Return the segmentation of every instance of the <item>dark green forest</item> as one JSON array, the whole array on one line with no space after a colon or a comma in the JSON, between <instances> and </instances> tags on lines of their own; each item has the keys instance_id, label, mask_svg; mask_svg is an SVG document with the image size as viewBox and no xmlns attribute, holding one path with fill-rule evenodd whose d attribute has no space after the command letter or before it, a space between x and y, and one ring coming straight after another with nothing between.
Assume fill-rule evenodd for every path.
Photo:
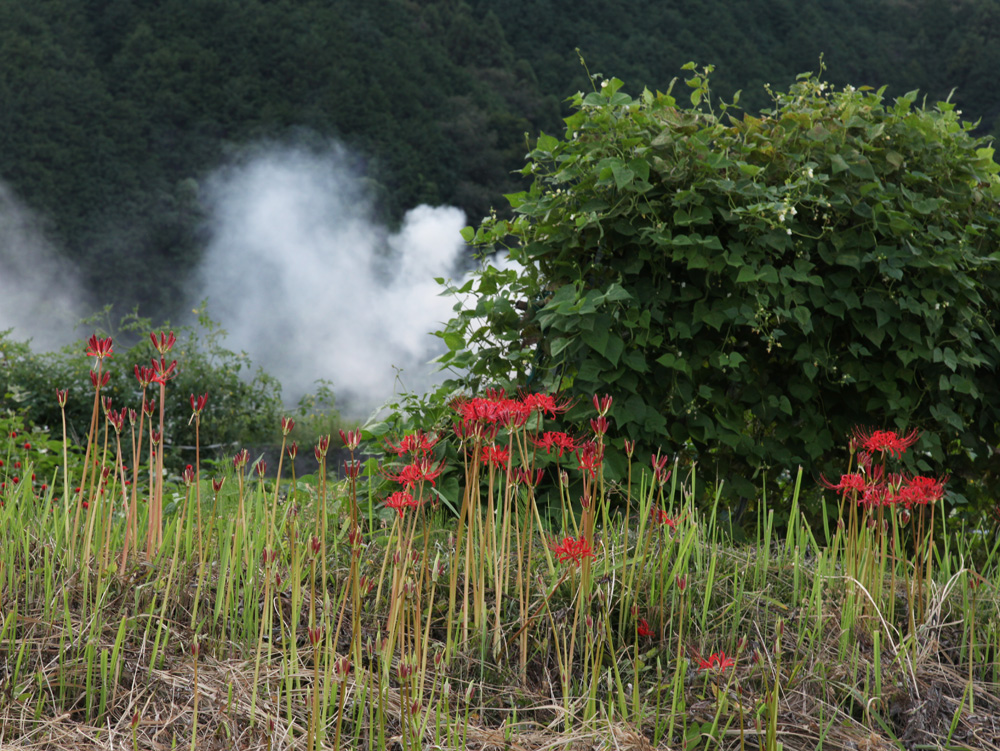
<instances>
[{"instance_id":1,"label":"dark green forest","mask_svg":"<svg viewBox=\"0 0 1000 751\"><path fill-rule=\"evenodd\" d=\"M236 158L249 145L270 141L321 146L334 140L348 145L368 183L378 219L390 225L419 203L457 205L475 223L521 184L516 174L532 139L541 131L560 132L568 95L589 87L588 72L623 78L631 90L665 88L687 60L714 65L717 94L726 98L742 89L740 105L753 112L768 105L766 84L786 86L799 72L816 69L822 55L831 83L886 86L889 97L919 88L932 102L951 93L967 120L981 120L983 133L1000 130L1000 90L993 82L1000 65L1000 0L782 0L733 2L678 0L503 0L34 0L0 0L0 179L47 222L48 235L80 269L95 306L111 302L155 318L172 316L204 244L200 185L209 173Z\"/></svg>"}]
</instances>

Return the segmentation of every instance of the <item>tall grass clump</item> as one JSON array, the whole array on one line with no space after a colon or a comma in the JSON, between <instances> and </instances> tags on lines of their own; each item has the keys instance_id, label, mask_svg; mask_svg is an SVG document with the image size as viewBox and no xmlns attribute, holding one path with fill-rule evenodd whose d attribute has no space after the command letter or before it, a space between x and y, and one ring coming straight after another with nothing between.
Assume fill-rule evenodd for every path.
<instances>
[{"instance_id":1,"label":"tall grass clump","mask_svg":"<svg viewBox=\"0 0 1000 751\"><path fill-rule=\"evenodd\" d=\"M202 459L201 420L215 397L198 389L176 394L170 385L186 367L165 333L156 333L153 363L129 363L137 380L132 401L106 400L104 376L118 365L110 337L91 339L93 393L53 392L59 413L72 414L74 399L91 405L87 424L55 423L56 437L13 412L2 415L0 502L0 744L5 747L326 749L509 748L987 748L1000 742L990 718L1000 711L1000 618L995 544L973 562L974 530L952 530L946 477L911 474L901 462L920 448L921 434L859 428L848 440L845 474L818 483L838 508L835 527L818 531L807 525L799 500L810 479L791 472L787 484L757 493L754 540L734 546L720 501L725 491L694 462L661 452L641 457L626 439L624 481L609 481L604 454L616 431L616 401L602 394L577 403L555 394L490 391L449 401L447 428L418 427L377 439L375 426L319 436L312 451L320 469L304 478L295 472L294 419L275 419L283 441L276 468L241 447L221 462ZM164 402L183 401L194 431L194 460L173 464ZM580 431L562 424L568 408L590 414Z\"/></svg>"}]
</instances>

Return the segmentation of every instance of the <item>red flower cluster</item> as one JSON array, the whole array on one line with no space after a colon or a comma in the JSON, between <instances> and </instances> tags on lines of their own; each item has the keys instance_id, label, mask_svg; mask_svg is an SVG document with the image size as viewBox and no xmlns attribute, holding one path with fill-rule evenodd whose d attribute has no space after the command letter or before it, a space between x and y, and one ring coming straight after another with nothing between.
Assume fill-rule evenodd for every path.
<instances>
[{"instance_id":1,"label":"red flower cluster","mask_svg":"<svg viewBox=\"0 0 1000 751\"><path fill-rule=\"evenodd\" d=\"M560 544L553 546L553 550L559 562L564 563L570 562L579 565L584 559L595 557L591 547L587 540L582 535L578 540L567 536Z\"/></svg>"},{"instance_id":2,"label":"red flower cluster","mask_svg":"<svg viewBox=\"0 0 1000 751\"><path fill-rule=\"evenodd\" d=\"M921 434L915 429L903 436L898 435L895 431L875 430L865 430L861 428L856 428L853 436L854 440L860 449L870 454L879 453L888 453L899 458L908 448L914 444Z\"/></svg>"},{"instance_id":3,"label":"red flower cluster","mask_svg":"<svg viewBox=\"0 0 1000 751\"><path fill-rule=\"evenodd\" d=\"M698 657L698 670L716 670L722 672L731 667L735 666L735 659L727 657L724 651L710 654L708 658Z\"/></svg>"},{"instance_id":4,"label":"red flower cluster","mask_svg":"<svg viewBox=\"0 0 1000 751\"><path fill-rule=\"evenodd\" d=\"M562 457L565 451L571 453L575 452L577 447L575 441L571 436L564 432L552 431L545 431L539 439L531 439L535 446L540 449L545 449L546 453L550 453L554 450L558 451L558 456Z\"/></svg>"},{"instance_id":5,"label":"red flower cluster","mask_svg":"<svg viewBox=\"0 0 1000 751\"><path fill-rule=\"evenodd\" d=\"M442 473L445 461L442 459L436 466L429 457L421 457L416 459L410 464L405 466L398 472L394 474L387 474L388 479L396 482L408 489L413 489L421 482L430 482L433 486L437 477Z\"/></svg>"},{"instance_id":6,"label":"red flower cluster","mask_svg":"<svg viewBox=\"0 0 1000 751\"><path fill-rule=\"evenodd\" d=\"M386 507L397 511L400 518L402 518L407 508L417 508L419 504L410 493L403 491L396 491L389 496L384 503Z\"/></svg>"},{"instance_id":7,"label":"red flower cluster","mask_svg":"<svg viewBox=\"0 0 1000 751\"><path fill-rule=\"evenodd\" d=\"M387 449L398 456L409 454L416 456L428 456L432 451L440 439L436 436L429 436L420 431L405 436L400 440L398 444L394 444L390 441L386 440L386 445Z\"/></svg>"}]
</instances>

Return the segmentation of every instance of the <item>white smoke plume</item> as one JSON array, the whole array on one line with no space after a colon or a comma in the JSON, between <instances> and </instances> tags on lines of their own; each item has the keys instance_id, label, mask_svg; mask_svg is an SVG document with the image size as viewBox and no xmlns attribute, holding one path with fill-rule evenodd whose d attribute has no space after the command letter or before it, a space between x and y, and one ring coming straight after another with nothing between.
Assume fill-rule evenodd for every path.
<instances>
[{"instance_id":1,"label":"white smoke plume","mask_svg":"<svg viewBox=\"0 0 1000 751\"><path fill-rule=\"evenodd\" d=\"M288 402L314 389L316 379L331 380L341 411L361 415L397 392L397 369L402 369L402 386L415 392L430 386L437 377L428 361L441 351L439 340L430 333L451 317L454 300L442 296L434 278L457 274L464 247L460 232L466 220L458 208L420 206L408 212L398 233L392 234L371 220L371 203L359 174L350 168L346 152L336 146L320 152L290 147L275 147L257 151L238 164L220 171L206 183L210 240L200 273L209 313L228 332L227 347L248 352L252 360L281 381Z\"/></svg>"},{"instance_id":2,"label":"white smoke plume","mask_svg":"<svg viewBox=\"0 0 1000 751\"><path fill-rule=\"evenodd\" d=\"M73 265L60 258L46 238L41 221L12 192L7 186L0 182L0 331L12 329L11 338L18 341L31 340L33 351L46 351L55 349L73 340L73 332L80 319L83 308L81 290Z\"/></svg>"}]
</instances>

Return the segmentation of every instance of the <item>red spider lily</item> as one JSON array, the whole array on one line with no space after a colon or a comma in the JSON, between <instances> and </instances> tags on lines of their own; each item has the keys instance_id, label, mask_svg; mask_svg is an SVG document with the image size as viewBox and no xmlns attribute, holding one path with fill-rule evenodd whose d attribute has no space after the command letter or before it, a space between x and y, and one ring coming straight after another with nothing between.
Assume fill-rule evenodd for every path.
<instances>
[{"instance_id":1,"label":"red spider lily","mask_svg":"<svg viewBox=\"0 0 1000 751\"><path fill-rule=\"evenodd\" d=\"M294 428L295 422L291 418L285 417L281 417L280 421L282 436L287 437Z\"/></svg>"},{"instance_id":2,"label":"red spider lily","mask_svg":"<svg viewBox=\"0 0 1000 751\"><path fill-rule=\"evenodd\" d=\"M635 442L628 439L624 439L624 446L627 456L631 459L634 453L635 449Z\"/></svg>"},{"instance_id":3,"label":"red spider lily","mask_svg":"<svg viewBox=\"0 0 1000 751\"><path fill-rule=\"evenodd\" d=\"M150 436L151 434L151 441L154 446L158 446L162 438L161 432L157 430L152 430Z\"/></svg>"},{"instance_id":4,"label":"red spider lily","mask_svg":"<svg viewBox=\"0 0 1000 751\"><path fill-rule=\"evenodd\" d=\"M177 361L173 360L168 366L166 360L162 358L158 360L154 358L151 361L153 373L150 383L155 383L164 384L174 376L176 371Z\"/></svg>"},{"instance_id":5,"label":"red spider lily","mask_svg":"<svg viewBox=\"0 0 1000 751\"><path fill-rule=\"evenodd\" d=\"M199 416L206 407L208 394L206 393L197 397L193 394L190 395L190 404L192 411Z\"/></svg>"},{"instance_id":6,"label":"red spider lily","mask_svg":"<svg viewBox=\"0 0 1000 751\"><path fill-rule=\"evenodd\" d=\"M651 510L651 517L658 524L667 526L676 531L676 528L678 518L670 518L664 510L654 506Z\"/></svg>"},{"instance_id":7,"label":"red spider lily","mask_svg":"<svg viewBox=\"0 0 1000 751\"><path fill-rule=\"evenodd\" d=\"M672 470L667 471L666 466L669 460L669 456L665 455L658 454L650 457L655 481L664 486L672 474Z\"/></svg>"},{"instance_id":8,"label":"red spider lily","mask_svg":"<svg viewBox=\"0 0 1000 751\"><path fill-rule=\"evenodd\" d=\"M113 410L109 410L106 416L109 421L115 429L116 433L120 433L123 428L125 419L127 414L127 410L123 408L120 412L116 412Z\"/></svg>"},{"instance_id":9,"label":"red spider lily","mask_svg":"<svg viewBox=\"0 0 1000 751\"><path fill-rule=\"evenodd\" d=\"M427 456L432 452L440 438L436 436L428 436L421 431L404 436L397 446L387 439L386 444L387 449L398 456L402 456L405 454L411 454L415 456Z\"/></svg>"},{"instance_id":10,"label":"red spider lily","mask_svg":"<svg viewBox=\"0 0 1000 751\"><path fill-rule=\"evenodd\" d=\"M404 513L407 508L418 508L418 503L409 492L402 491L396 491L389 496L384 503L386 507L397 511L399 518L403 517Z\"/></svg>"},{"instance_id":11,"label":"red spider lily","mask_svg":"<svg viewBox=\"0 0 1000 751\"><path fill-rule=\"evenodd\" d=\"M151 367L136 365L134 367L135 376L141 388L144 389L148 387L152 382L155 375L155 370Z\"/></svg>"},{"instance_id":12,"label":"red spider lily","mask_svg":"<svg viewBox=\"0 0 1000 751\"><path fill-rule=\"evenodd\" d=\"M263 479L265 475L267 467L267 462L261 458L256 464L254 468L259 478Z\"/></svg>"},{"instance_id":13,"label":"red spider lily","mask_svg":"<svg viewBox=\"0 0 1000 751\"><path fill-rule=\"evenodd\" d=\"M105 371L100 378L100 384L98 384L98 374L94 371L90 371L90 378L95 389L106 386L110 379L110 373Z\"/></svg>"},{"instance_id":14,"label":"red spider lily","mask_svg":"<svg viewBox=\"0 0 1000 751\"><path fill-rule=\"evenodd\" d=\"M105 415L110 411L112 411L113 399L109 396L102 396L101 399L102 408Z\"/></svg>"},{"instance_id":15,"label":"red spider lily","mask_svg":"<svg viewBox=\"0 0 1000 751\"><path fill-rule=\"evenodd\" d=\"M101 339L95 334L88 340L88 348L86 354L101 360L113 357L112 337Z\"/></svg>"},{"instance_id":16,"label":"red spider lily","mask_svg":"<svg viewBox=\"0 0 1000 751\"><path fill-rule=\"evenodd\" d=\"M949 478L947 476L941 479L919 476L915 476L904 480L903 485L896 491L895 498L898 503L902 503L907 510L916 505L936 504L944 496L944 486Z\"/></svg>"},{"instance_id":17,"label":"red spider lily","mask_svg":"<svg viewBox=\"0 0 1000 751\"><path fill-rule=\"evenodd\" d=\"M320 436L314 449L314 451L317 461L322 461L327 456L330 440L330 435L328 434L323 436Z\"/></svg>"},{"instance_id":18,"label":"red spider lily","mask_svg":"<svg viewBox=\"0 0 1000 751\"><path fill-rule=\"evenodd\" d=\"M578 447L576 454L579 462L578 469L585 471L590 474L591 478L596 478L603 461L603 448L597 443L590 441Z\"/></svg>"},{"instance_id":19,"label":"red spider lily","mask_svg":"<svg viewBox=\"0 0 1000 751\"><path fill-rule=\"evenodd\" d=\"M400 484L409 489L415 488L417 484L428 481L435 486L435 479L442 473L445 462L443 458L435 467L429 457L416 458L411 464L405 466L396 474L387 474L388 478Z\"/></svg>"},{"instance_id":20,"label":"red spider lily","mask_svg":"<svg viewBox=\"0 0 1000 751\"><path fill-rule=\"evenodd\" d=\"M134 425L137 415L137 411L133 408L128 408L127 413L128 411L128 417L130 425Z\"/></svg>"},{"instance_id":21,"label":"red spider lily","mask_svg":"<svg viewBox=\"0 0 1000 751\"><path fill-rule=\"evenodd\" d=\"M548 431L542 434L541 438L537 439L531 439L535 446L541 449L545 449L547 453L551 453L553 449L557 450L558 456L562 457L565 452L575 452L577 447L573 438L564 432Z\"/></svg>"},{"instance_id":22,"label":"red spider lily","mask_svg":"<svg viewBox=\"0 0 1000 751\"><path fill-rule=\"evenodd\" d=\"M23 448L26 452L31 450L31 443L28 442L24 443Z\"/></svg>"},{"instance_id":23,"label":"red spider lily","mask_svg":"<svg viewBox=\"0 0 1000 751\"><path fill-rule=\"evenodd\" d=\"M553 417L568 410L571 405L570 399L561 401L551 394L541 393L534 393L522 396L522 402L532 410L546 414Z\"/></svg>"},{"instance_id":24,"label":"red spider lily","mask_svg":"<svg viewBox=\"0 0 1000 751\"><path fill-rule=\"evenodd\" d=\"M508 448L503 447L499 447L492 444L484 447L481 456L481 460L483 464L490 464L507 469L510 457Z\"/></svg>"},{"instance_id":25,"label":"red spider lily","mask_svg":"<svg viewBox=\"0 0 1000 751\"><path fill-rule=\"evenodd\" d=\"M183 472L183 479L185 487L189 487L194 483L195 479L195 471L192 465L188 464L185 468Z\"/></svg>"},{"instance_id":26,"label":"red spider lily","mask_svg":"<svg viewBox=\"0 0 1000 751\"><path fill-rule=\"evenodd\" d=\"M142 408L146 416L152 416L156 409L156 399L149 399L144 402Z\"/></svg>"},{"instance_id":27,"label":"red spider lily","mask_svg":"<svg viewBox=\"0 0 1000 751\"><path fill-rule=\"evenodd\" d=\"M249 460L249 453L247 448L243 448L234 455L233 462L234 469L238 471L244 469Z\"/></svg>"},{"instance_id":28,"label":"red spider lily","mask_svg":"<svg viewBox=\"0 0 1000 751\"><path fill-rule=\"evenodd\" d=\"M58 404L61 408L65 408L68 398L68 389L56 389L57 399Z\"/></svg>"},{"instance_id":29,"label":"red spider lily","mask_svg":"<svg viewBox=\"0 0 1000 751\"><path fill-rule=\"evenodd\" d=\"M604 436L607 432L609 426L607 418L602 415L595 419L593 417L590 421L591 428L597 436Z\"/></svg>"},{"instance_id":30,"label":"red spider lily","mask_svg":"<svg viewBox=\"0 0 1000 751\"><path fill-rule=\"evenodd\" d=\"M611 395L606 395L599 397L595 394L592 399L595 409L602 418L607 415L612 404L613 398Z\"/></svg>"},{"instance_id":31,"label":"red spider lily","mask_svg":"<svg viewBox=\"0 0 1000 751\"><path fill-rule=\"evenodd\" d=\"M213 493L218 494L221 490L224 484L226 478L222 477L220 478L213 478L211 482L212 483Z\"/></svg>"},{"instance_id":32,"label":"red spider lily","mask_svg":"<svg viewBox=\"0 0 1000 751\"><path fill-rule=\"evenodd\" d=\"M836 484L831 483L822 474L820 477L820 483L829 489L841 491L845 493L850 492L863 493L869 482L861 473L851 473L841 475L840 482Z\"/></svg>"},{"instance_id":33,"label":"red spider lily","mask_svg":"<svg viewBox=\"0 0 1000 751\"><path fill-rule=\"evenodd\" d=\"M651 629L646 619L642 618L643 619L639 619L637 626L637 632L639 636L646 637L651 637L655 636L655 632Z\"/></svg>"},{"instance_id":34,"label":"red spider lily","mask_svg":"<svg viewBox=\"0 0 1000 751\"><path fill-rule=\"evenodd\" d=\"M710 654L708 658L698 657L698 670L716 670L723 672L736 664L735 659L726 656L724 651Z\"/></svg>"},{"instance_id":35,"label":"red spider lily","mask_svg":"<svg viewBox=\"0 0 1000 751\"><path fill-rule=\"evenodd\" d=\"M348 479L355 480L359 477L362 467L362 462L358 460L344 461L345 475Z\"/></svg>"},{"instance_id":36,"label":"red spider lily","mask_svg":"<svg viewBox=\"0 0 1000 751\"><path fill-rule=\"evenodd\" d=\"M561 544L553 546L553 551L560 563L565 563L569 562L577 565L587 558L595 558L590 543L582 536L577 539L569 537L564 538Z\"/></svg>"},{"instance_id":37,"label":"red spider lily","mask_svg":"<svg viewBox=\"0 0 1000 751\"><path fill-rule=\"evenodd\" d=\"M509 430L519 428L525 425L531 413L531 409L521 401L507 399L498 405L498 411L497 422L501 425Z\"/></svg>"},{"instance_id":38,"label":"red spider lily","mask_svg":"<svg viewBox=\"0 0 1000 751\"><path fill-rule=\"evenodd\" d=\"M898 458L919 438L920 432L915 429L903 436L899 436L895 431L873 430L867 432L860 428L855 428L853 439L863 450L869 453L888 453Z\"/></svg>"},{"instance_id":39,"label":"red spider lily","mask_svg":"<svg viewBox=\"0 0 1000 751\"><path fill-rule=\"evenodd\" d=\"M544 474L544 470L540 468L535 470L533 473L529 470L523 467L519 467L515 469L514 479L518 482L531 487L535 487L541 480Z\"/></svg>"},{"instance_id":40,"label":"red spider lily","mask_svg":"<svg viewBox=\"0 0 1000 751\"><path fill-rule=\"evenodd\" d=\"M676 583L679 591L683 593L686 589L687 583L687 577L679 575L676 578Z\"/></svg>"},{"instance_id":41,"label":"red spider lily","mask_svg":"<svg viewBox=\"0 0 1000 751\"><path fill-rule=\"evenodd\" d=\"M286 447L286 452L291 460L293 461L297 458L298 448L297 442L292 441L291 445Z\"/></svg>"},{"instance_id":42,"label":"red spider lily","mask_svg":"<svg viewBox=\"0 0 1000 751\"><path fill-rule=\"evenodd\" d=\"M150 332L150 338L154 347L161 356L165 356L172 348L176 342L176 338L172 330L168 335L161 332L158 337L155 333Z\"/></svg>"},{"instance_id":43,"label":"red spider lily","mask_svg":"<svg viewBox=\"0 0 1000 751\"><path fill-rule=\"evenodd\" d=\"M342 428L339 432L341 439L345 447L351 451L356 450L360 444L362 439L362 433L361 429L344 431ZM327 443L329 439L327 436Z\"/></svg>"}]
</instances>

